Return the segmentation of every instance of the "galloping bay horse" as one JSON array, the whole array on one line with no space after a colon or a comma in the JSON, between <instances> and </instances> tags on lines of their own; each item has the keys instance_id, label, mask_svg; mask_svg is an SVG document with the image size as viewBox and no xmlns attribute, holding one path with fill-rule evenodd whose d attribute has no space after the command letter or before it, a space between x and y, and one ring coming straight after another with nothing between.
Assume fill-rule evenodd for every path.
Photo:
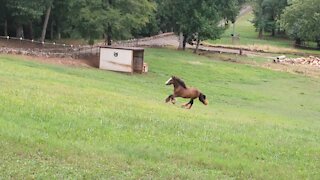
<instances>
[{"instance_id":1,"label":"galloping bay horse","mask_svg":"<svg viewBox=\"0 0 320 180\"><path fill-rule=\"evenodd\" d=\"M191 101L181 106L189 109L192 107L194 100L194 99L199 98L200 101L205 105L209 104L208 103L208 102L205 95L201 93L198 89L194 88L188 88L182 80L177 77L173 76L164 84L169 85L173 84L174 88L174 93L168 96L165 101L166 101L167 104L170 100L174 105L176 101L175 99L176 97L189 98L191 99L189 100Z\"/></svg>"}]
</instances>

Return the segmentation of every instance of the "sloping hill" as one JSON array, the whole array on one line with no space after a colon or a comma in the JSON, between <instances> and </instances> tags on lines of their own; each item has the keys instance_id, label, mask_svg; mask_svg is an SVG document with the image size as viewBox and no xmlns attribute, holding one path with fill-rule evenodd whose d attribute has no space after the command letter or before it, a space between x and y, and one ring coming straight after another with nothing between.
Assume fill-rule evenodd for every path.
<instances>
[{"instance_id":1,"label":"sloping hill","mask_svg":"<svg viewBox=\"0 0 320 180\"><path fill-rule=\"evenodd\" d=\"M208 40L207 43L212 45L216 47L226 47L241 48L253 51L262 51L272 53L301 54L299 55L307 54L311 54L319 56L320 55L320 51L312 49L304 48L295 48L293 40L280 35L272 37L270 33L264 33L264 37L261 39L258 38L258 33L252 23L254 16L251 10L245 11L237 20L235 24L235 32L232 23L223 34L220 39L214 40ZM232 41L231 33L233 34L234 32L237 37ZM307 46L313 47L313 42L307 42Z\"/></svg>"},{"instance_id":2,"label":"sloping hill","mask_svg":"<svg viewBox=\"0 0 320 180\"><path fill-rule=\"evenodd\" d=\"M149 63L150 71L148 75L129 75L86 68L77 68L58 66L26 61L10 56L0 56L0 179L15 178L52 178L56 179L75 178L94 179L98 178L135 179L148 179L152 178L171 179L253 178L258 179L266 178L297 179L319 179L320 162L320 120L320 81L317 79L260 69L245 65L221 62L184 52L164 49L147 49L145 59ZM172 88L163 85L170 75L176 75L182 77L188 85L199 88L209 98L210 106L204 106L197 100L191 110L182 109L179 105L165 104L164 99L172 92ZM179 99L178 104L187 101Z\"/></svg>"}]
</instances>

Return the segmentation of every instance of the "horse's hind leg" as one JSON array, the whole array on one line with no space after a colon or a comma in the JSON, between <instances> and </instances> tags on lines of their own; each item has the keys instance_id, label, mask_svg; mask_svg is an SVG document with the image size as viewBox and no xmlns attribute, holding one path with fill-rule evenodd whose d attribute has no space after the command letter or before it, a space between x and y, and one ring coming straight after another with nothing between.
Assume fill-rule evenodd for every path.
<instances>
[{"instance_id":1,"label":"horse's hind leg","mask_svg":"<svg viewBox=\"0 0 320 180\"><path fill-rule=\"evenodd\" d=\"M190 109L192 107L194 100L195 99L191 99L189 102L183 105L181 106L183 107L187 107L185 108Z\"/></svg>"},{"instance_id":2,"label":"horse's hind leg","mask_svg":"<svg viewBox=\"0 0 320 180\"><path fill-rule=\"evenodd\" d=\"M190 109L191 109L191 108L194 102L194 99L191 99L189 103L188 102L189 106L189 107L186 108Z\"/></svg>"},{"instance_id":3,"label":"horse's hind leg","mask_svg":"<svg viewBox=\"0 0 320 180\"><path fill-rule=\"evenodd\" d=\"M189 102L182 105L182 107L187 107L190 103L191 99Z\"/></svg>"}]
</instances>

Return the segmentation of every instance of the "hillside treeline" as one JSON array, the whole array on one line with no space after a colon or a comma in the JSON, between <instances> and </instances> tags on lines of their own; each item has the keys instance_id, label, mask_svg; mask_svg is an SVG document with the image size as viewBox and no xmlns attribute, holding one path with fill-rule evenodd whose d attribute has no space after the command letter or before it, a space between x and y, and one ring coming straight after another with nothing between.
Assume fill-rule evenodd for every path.
<instances>
[{"instance_id":1,"label":"hillside treeline","mask_svg":"<svg viewBox=\"0 0 320 180\"><path fill-rule=\"evenodd\" d=\"M136 37L141 37L154 35L160 32L173 31L180 35L182 49L188 41L195 40L199 43L202 40L219 38L225 27L221 22L231 23L235 22L237 16L244 3L251 3L254 10L254 16L253 23L259 33L259 37L263 37L264 33L269 33L273 36L280 35L284 35L293 38L297 44L303 44L304 41L312 41L317 42L320 48L320 37L319 33L320 25L320 0L244 0L134 0L0 0L0 36L12 36L45 41L45 39L78 38L82 38L87 39L91 44L96 39L105 39L106 44L111 44L113 40L126 39Z\"/></svg>"},{"instance_id":2,"label":"hillside treeline","mask_svg":"<svg viewBox=\"0 0 320 180\"><path fill-rule=\"evenodd\" d=\"M317 42L317 47L320 48L320 0L255 0L251 0L253 6L254 16L253 22L255 27L258 32L260 38L262 38L265 33L271 33L272 36L283 35L291 38L295 40L296 45L303 45L307 41Z\"/></svg>"}]
</instances>

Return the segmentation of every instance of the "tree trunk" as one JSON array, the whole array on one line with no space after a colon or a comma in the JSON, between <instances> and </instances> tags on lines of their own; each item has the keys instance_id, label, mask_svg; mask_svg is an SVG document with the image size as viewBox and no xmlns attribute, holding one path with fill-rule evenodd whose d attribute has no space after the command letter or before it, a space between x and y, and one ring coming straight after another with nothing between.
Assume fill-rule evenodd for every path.
<instances>
[{"instance_id":1,"label":"tree trunk","mask_svg":"<svg viewBox=\"0 0 320 180\"><path fill-rule=\"evenodd\" d=\"M110 21L108 24L107 30L106 41L107 45L111 46L112 44L112 29ZM108 0L108 3L109 7L112 7L113 1L112 0Z\"/></svg>"},{"instance_id":2,"label":"tree trunk","mask_svg":"<svg viewBox=\"0 0 320 180\"><path fill-rule=\"evenodd\" d=\"M187 35L185 33L183 36L183 50L187 49L186 48L187 39Z\"/></svg>"},{"instance_id":3,"label":"tree trunk","mask_svg":"<svg viewBox=\"0 0 320 180\"><path fill-rule=\"evenodd\" d=\"M110 24L109 23L107 30L107 45L111 46L112 44L112 29Z\"/></svg>"},{"instance_id":4,"label":"tree trunk","mask_svg":"<svg viewBox=\"0 0 320 180\"><path fill-rule=\"evenodd\" d=\"M59 41L61 38L61 31L59 25L57 27L57 37Z\"/></svg>"},{"instance_id":5,"label":"tree trunk","mask_svg":"<svg viewBox=\"0 0 320 180\"><path fill-rule=\"evenodd\" d=\"M276 29L276 23L274 23L271 28L272 28L271 31L271 36L274 37L275 37ZM272 18L272 22L276 22L276 15L273 14Z\"/></svg>"},{"instance_id":6,"label":"tree trunk","mask_svg":"<svg viewBox=\"0 0 320 180\"><path fill-rule=\"evenodd\" d=\"M302 41L301 40L300 38L296 38L295 41L295 45L301 46Z\"/></svg>"},{"instance_id":7,"label":"tree trunk","mask_svg":"<svg viewBox=\"0 0 320 180\"><path fill-rule=\"evenodd\" d=\"M179 50L183 49L183 41L184 37L182 32L180 32L179 35L179 47L178 48Z\"/></svg>"},{"instance_id":8,"label":"tree trunk","mask_svg":"<svg viewBox=\"0 0 320 180\"><path fill-rule=\"evenodd\" d=\"M24 38L24 34L23 27L21 24L19 24L16 31L16 37L20 38L20 37Z\"/></svg>"},{"instance_id":9,"label":"tree trunk","mask_svg":"<svg viewBox=\"0 0 320 180\"><path fill-rule=\"evenodd\" d=\"M200 40L198 36L196 47L194 51L194 53L197 53L200 43Z\"/></svg>"},{"instance_id":10,"label":"tree trunk","mask_svg":"<svg viewBox=\"0 0 320 180\"><path fill-rule=\"evenodd\" d=\"M44 42L46 34L47 27L51 11L51 3L47 10L44 23L43 26L41 38L41 42Z\"/></svg>"},{"instance_id":11,"label":"tree trunk","mask_svg":"<svg viewBox=\"0 0 320 180\"><path fill-rule=\"evenodd\" d=\"M29 24L29 29L30 33L29 31L30 35L30 39L34 39L34 33L33 28L33 24L31 21Z\"/></svg>"},{"instance_id":12,"label":"tree trunk","mask_svg":"<svg viewBox=\"0 0 320 180\"><path fill-rule=\"evenodd\" d=\"M233 36L234 38L236 36L235 31L235 21L233 24L233 34L232 32Z\"/></svg>"},{"instance_id":13,"label":"tree trunk","mask_svg":"<svg viewBox=\"0 0 320 180\"><path fill-rule=\"evenodd\" d=\"M260 27L259 32L258 38L261 39L263 38L263 29L261 28Z\"/></svg>"},{"instance_id":14,"label":"tree trunk","mask_svg":"<svg viewBox=\"0 0 320 180\"><path fill-rule=\"evenodd\" d=\"M7 19L5 19L4 22L4 36L8 36L8 26Z\"/></svg>"},{"instance_id":15,"label":"tree trunk","mask_svg":"<svg viewBox=\"0 0 320 180\"><path fill-rule=\"evenodd\" d=\"M110 46L112 45L112 37L109 33L107 36L107 45Z\"/></svg>"},{"instance_id":16,"label":"tree trunk","mask_svg":"<svg viewBox=\"0 0 320 180\"><path fill-rule=\"evenodd\" d=\"M317 48L320 49L320 40L318 40L317 43Z\"/></svg>"},{"instance_id":17,"label":"tree trunk","mask_svg":"<svg viewBox=\"0 0 320 180\"><path fill-rule=\"evenodd\" d=\"M272 34L271 34L273 38L275 35L275 30L276 32L275 28L272 28Z\"/></svg>"},{"instance_id":18,"label":"tree trunk","mask_svg":"<svg viewBox=\"0 0 320 180\"><path fill-rule=\"evenodd\" d=\"M54 38L54 23L52 20L50 28L50 39L53 40Z\"/></svg>"}]
</instances>

